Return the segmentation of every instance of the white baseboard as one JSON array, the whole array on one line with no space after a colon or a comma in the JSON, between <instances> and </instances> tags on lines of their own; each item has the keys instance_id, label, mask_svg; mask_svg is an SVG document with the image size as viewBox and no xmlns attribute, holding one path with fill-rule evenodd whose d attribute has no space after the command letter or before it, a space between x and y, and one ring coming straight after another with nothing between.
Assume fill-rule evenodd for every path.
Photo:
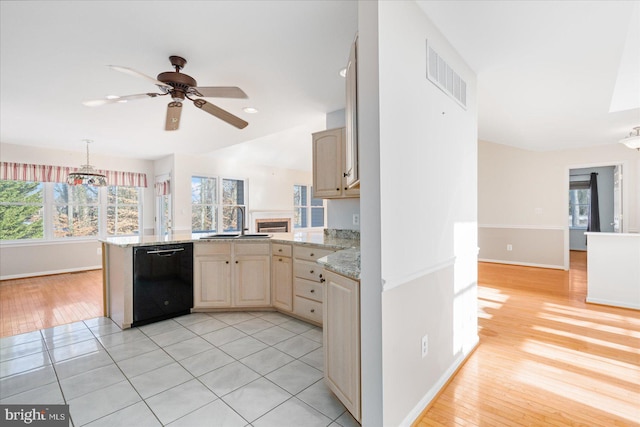
<instances>
[{"instance_id":1,"label":"white baseboard","mask_svg":"<svg viewBox=\"0 0 640 427\"><path fill-rule=\"evenodd\" d=\"M487 259L479 258L478 261L481 262L494 263L514 265L534 267L565 270L564 265L553 265L545 264L531 263L512 261L503 260Z\"/></svg>"},{"instance_id":2,"label":"white baseboard","mask_svg":"<svg viewBox=\"0 0 640 427\"><path fill-rule=\"evenodd\" d=\"M640 305L636 304L630 304L625 302L606 300L607 299L593 298L587 297L585 302L595 304L619 307L623 308L640 310Z\"/></svg>"},{"instance_id":3,"label":"white baseboard","mask_svg":"<svg viewBox=\"0 0 640 427\"><path fill-rule=\"evenodd\" d=\"M479 344L479 337L476 337L476 341L468 353L459 355L450 366L440 377L434 385L423 397L413 409L409 412L405 418L399 425L399 427L410 427L414 421L418 418L427 406L437 395L471 354L472 354Z\"/></svg>"},{"instance_id":4,"label":"white baseboard","mask_svg":"<svg viewBox=\"0 0 640 427\"><path fill-rule=\"evenodd\" d=\"M102 269L102 265L100 263L99 265L77 268L58 270L47 271L27 273L21 274L4 276L0 276L0 280L5 280L25 278L51 275L69 273Z\"/></svg>"}]
</instances>

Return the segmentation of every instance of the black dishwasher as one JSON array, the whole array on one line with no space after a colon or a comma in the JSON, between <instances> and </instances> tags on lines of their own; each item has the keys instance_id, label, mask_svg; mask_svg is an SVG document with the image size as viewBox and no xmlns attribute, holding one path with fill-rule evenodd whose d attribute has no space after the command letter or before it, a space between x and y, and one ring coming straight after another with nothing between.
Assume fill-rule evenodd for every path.
<instances>
[{"instance_id":1,"label":"black dishwasher","mask_svg":"<svg viewBox=\"0 0 640 427\"><path fill-rule=\"evenodd\" d=\"M135 247L133 259L134 265L133 292L133 321L132 326L139 326L161 320L189 313L193 305L193 243L185 243Z\"/></svg>"}]
</instances>

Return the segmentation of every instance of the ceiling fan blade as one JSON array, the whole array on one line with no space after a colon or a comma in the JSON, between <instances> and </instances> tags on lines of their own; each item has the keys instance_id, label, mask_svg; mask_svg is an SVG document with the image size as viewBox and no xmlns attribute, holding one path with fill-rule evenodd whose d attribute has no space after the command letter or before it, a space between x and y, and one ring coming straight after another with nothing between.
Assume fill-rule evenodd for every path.
<instances>
[{"instance_id":1,"label":"ceiling fan blade","mask_svg":"<svg viewBox=\"0 0 640 427\"><path fill-rule=\"evenodd\" d=\"M95 106L99 106L107 104L118 103L125 103L131 100L140 99L150 97L155 97L164 95L166 94L148 93L144 94L139 94L123 96L118 97L114 98L105 98L85 101L81 102L86 106L90 106L91 107Z\"/></svg>"},{"instance_id":2,"label":"ceiling fan blade","mask_svg":"<svg viewBox=\"0 0 640 427\"><path fill-rule=\"evenodd\" d=\"M245 128L249 123L240 118L202 99L193 100L195 106L238 128L241 129Z\"/></svg>"},{"instance_id":3,"label":"ceiling fan blade","mask_svg":"<svg viewBox=\"0 0 640 427\"><path fill-rule=\"evenodd\" d=\"M182 107L182 102L171 102L168 104L167 111L165 129L168 131L177 130L179 126L180 119Z\"/></svg>"},{"instance_id":4,"label":"ceiling fan blade","mask_svg":"<svg viewBox=\"0 0 640 427\"><path fill-rule=\"evenodd\" d=\"M235 98L240 98L244 99L249 98L244 91L237 87L195 87L191 89L193 89L195 95L203 97Z\"/></svg>"},{"instance_id":5,"label":"ceiling fan blade","mask_svg":"<svg viewBox=\"0 0 640 427\"><path fill-rule=\"evenodd\" d=\"M139 77L143 78L148 80L154 84L162 88L171 89L173 87L169 85L156 79L138 71L128 67L119 66L113 65L109 65L109 67L117 71L119 71L132 76Z\"/></svg>"}]
</instances>

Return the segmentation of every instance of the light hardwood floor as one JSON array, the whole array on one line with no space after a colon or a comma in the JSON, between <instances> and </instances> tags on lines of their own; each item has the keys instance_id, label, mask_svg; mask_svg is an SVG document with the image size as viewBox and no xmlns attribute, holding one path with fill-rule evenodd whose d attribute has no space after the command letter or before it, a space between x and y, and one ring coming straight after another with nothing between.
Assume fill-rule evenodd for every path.
<instances>
[{"instance_id":1,"label":"light hardwood floor","mask_svg":"<svg viewBox=\"0 0 640 427\"><path fill-rule=\"evenodd\" d=\"M102 277L102 270L35 277L31 278L6 280L0 281L0 337L9 336L102 316L103 312Z\"/></svg>"},{"instance_id":2,"label":"light hardwood floor","mask_svg":"<svg viewBox=\"0 0 640 427\"><path fill-rule=\"evenodd\" d=\"M486 263L479 263L479 325L480 345L423 415L414 422L414 427L437 426L638 426L640 421L640 313L635 310L613 308L585 303L586 291L586 253L572 252L570 272Z\"/></svg>"},{"instance_id":3,"label":"light hardwood floor","mask_svg":"<svg viewBox=\"0 0 640 427\"><path fill-rule=\"evenodd\" d=\"M479 263L479 325L480 345L428 409L415 421L414 426L575 426L638 426L640 418L640 315L638 311L586 304L586 253L572 252L570 272L484 263ZM88 272L0 282L2 337L99 316L102 310L102 276L100 270Z\"/></svg>"}]
</instances>

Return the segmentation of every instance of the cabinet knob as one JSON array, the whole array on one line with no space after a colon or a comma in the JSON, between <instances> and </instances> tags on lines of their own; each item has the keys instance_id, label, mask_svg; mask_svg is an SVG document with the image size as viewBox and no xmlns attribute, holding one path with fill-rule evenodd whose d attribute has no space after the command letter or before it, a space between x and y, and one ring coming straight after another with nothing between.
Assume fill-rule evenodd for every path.
<instances>
[{"instance_id":1,"label":"cabinet knob","mask_svg":"<svg viewBox=\"0 0 640 427\"><path fill-rule=\"evenodd\" d=\"M278 249L279 252L283 252L282 251L281 247L280 249Z\"/></svg>"},{"instance_id":2,"label":"cabinet knob","mask_svg":"<svg viewBox=\"0 0 640 427\"><path fill-rule=\"evenodd\" d=\"M340 188L336 188L336 191L340 191Z\"/></svg>"},{"instance_id":3,"label":"cabinet knob","mask_svg":"<svg viewBox=\"0 0 640 427\"><path fill-rule=\"evenodd\" d=\"M238 264L238 261L236 259L235 263Z\"/></svg>"},{"instance_id":4,"label":"cabinet knob","mask_svg":"<svg viewBox=\"0 0 640 427\"><path fill-rule=\"evenodd\" d=\"M314 255L314 253L310 253L310 256L313 257Z\"/></svg>"},{"instance_id":5,"label":"cabinet knob","mask_svg":"<svg viewBox=\"0 0 640 427\"><path fill-rule=\"evenodd\" d=\"M344 187L344 190L348 190L348 187Z\"/></svg>"},{"instance_id":6,"label":"cabinet knob","mask_svg":"<svg viewBox=\"0 0 640 427\"><path fill-rule=\"evenodd\" d=\"M315 289L311 289L310 291L311 293L315 293Z\"/></svg>"},{"instance_id":7,"label":"cabinet knob","mask_svg":"<svg viewBox=\"0 0 640 427\"><path fill-rule=\"evenodd\" d=\"M325 281L324 277L323 279L322 277L320 280L321 283L324 283Z\"/></svg>"},{"instance_id":8,"label":"cabinet knob","mask_svg":"<svg viewBox=\"0 0 640 427\"><path fill-rule=\"evenodd\" d=\"M282 262L282 258L279 258L279 261Z\"/></svg>"},{"instance_id":9,"label":"cabinet knob","mask_svg":"<svg viewBox=\"0 0 640 427\"><path fill-rule=\"evenodd\" d=\"M314 272L314 270L310 270L310 274L313 274Z\"/></svg>"},{"instance_id":10,"label":"cabinet knob","mask_svg":"<svg viewBox=\"0 0 640 427\"><path fill-rule=\"evenodd\" d=\"M350 175L350 173L345 172L344 174L343 172L343 177L349 177Z\"/></svg>"},{"instance_id":11,"label":"cabinet knob","mask_svg":"<svg viewBox=\"0 0 640 427\"><path fill-rule=\"evenodd\" d=\"M226 261L226 264L229 264L229 261Z\"/></svg>"},{"instance_id":12,"label":"cabinet knob","mask_svg":"<svg viewBox=\"0 0 640 427\"><path fill-rule=\"evenodd\" d=\"M315 309L311 309L310 311L311 313L315 313Z\"/></svg>"}]
</instances>

